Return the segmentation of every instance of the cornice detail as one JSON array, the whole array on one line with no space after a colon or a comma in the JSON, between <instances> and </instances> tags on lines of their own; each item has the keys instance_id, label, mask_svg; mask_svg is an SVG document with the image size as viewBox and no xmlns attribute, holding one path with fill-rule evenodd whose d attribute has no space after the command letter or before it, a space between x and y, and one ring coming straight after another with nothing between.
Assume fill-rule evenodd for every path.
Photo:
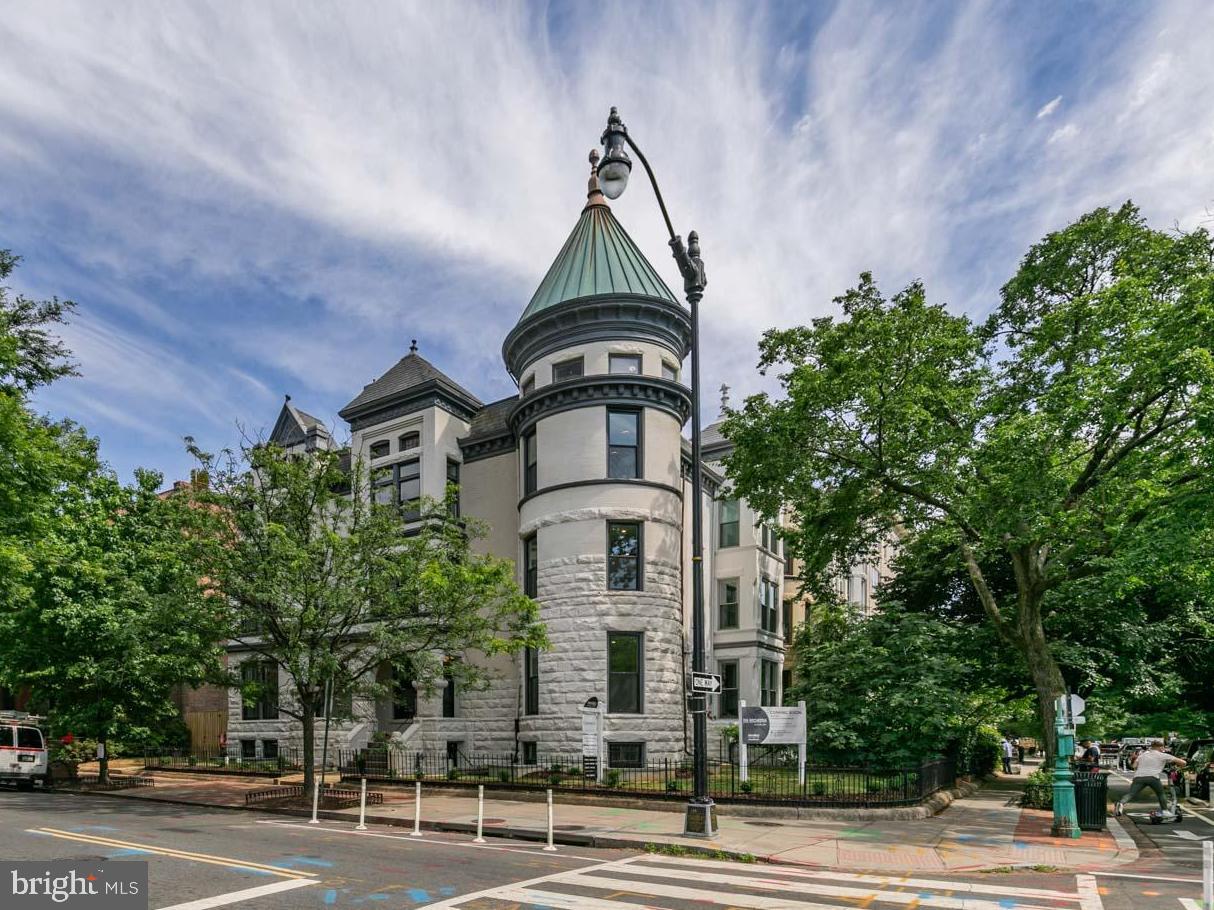
<instances>
[{"instance_id":1,"label":"cornice detail","mask_svg":"<svg viewBox=\"0 0 1214 910\"><path fill-rule=\"evenodd\" d=\"M689 389L674 381L645 376L599 375L546 385L532 392L520 400L506 418L516 437L520 437L542 417L568 410L596 406L650 407L669 413L676 418L681 426L690 418L691 404Z\"/></svg>"},{"instance_id":2,"label":"cornice detail","mask_svg":"<svg viewBox=\"0 0 1214 910\"><path fill-rule=\"evenodd\" d=\"M687 355L691 345L690 314L682 305L639 295L601 295L576 299L540 310L514 327L503 342L502 355L509 372L518 382L526 365L550 353L588 342L631 340L657 343L671 350L681 362Z\"/></svg>"}]
</instances>

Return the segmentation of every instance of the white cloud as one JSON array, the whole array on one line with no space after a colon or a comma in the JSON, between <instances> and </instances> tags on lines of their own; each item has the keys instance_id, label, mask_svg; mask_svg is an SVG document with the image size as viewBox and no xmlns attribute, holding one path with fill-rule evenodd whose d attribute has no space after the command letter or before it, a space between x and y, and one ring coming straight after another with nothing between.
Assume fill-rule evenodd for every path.
<instances>
[{"instance_id":1,"label":"white cloud","mask_svg":"<svg viewBox=\"0 0 1214 910\"><path fill-rule=\"evenodd\" d=\"M1063 95L1058 95L1039 109L1036 115L1036 119L1042 119L1049 116L1055 112L1060 105L1063 99Z\"/></svg>"},{"instance_id":2,"label":"white cloud","mask_svg":"<svg viewBox=\"0 0 1214 910\"><path fill-rule=\"evenodd\" d=\"M599 5L594 15L563 19L555 39L546 29L542 6L443 4L98 5L45 3L0 21L0 191L9 180L27 188L20 216L35 225L50 205L78 213L81 231L64 242L80 263L103 264L114 302L137 318L108 338L74 336L87 376L137 414L182 372L207 419L273 420L262 389L291 380L323 398L300 405L331 413L397 358L414 336L458 379L489 399L507 390L497 348L572 226L581 204L588 149L597 142L609 105L616 104L656 169L678 230L701 233L710 281L704 304L705 386L733 385L736 400L762 382L753 372L756 338L765 327L801 322L832 309L830 300L870 267L888 290L920 276L934 295L976 312L988 308L1027 243L1094 206L1135 197L1158 222L1191 225L1213 197L1214 65L1201 38L1214 30L1214 8L1192 2L1163 4L1068 93L1066 125L1026 131L1023 112L1041 88L1027 84L1024 62L1034 49L995 4L966 4L944 22L936 5L841 4L799 48L763 7L741 4ZM221 320L122 288L152 273L237 288L259 306ZM614 211L675 289L679 286L651 193L640 169ZM212 363L183 365L174 337L201 337ZM1037 111L1041 120L1057 111L1062 94Z\"/></svg>"}]
</instances>

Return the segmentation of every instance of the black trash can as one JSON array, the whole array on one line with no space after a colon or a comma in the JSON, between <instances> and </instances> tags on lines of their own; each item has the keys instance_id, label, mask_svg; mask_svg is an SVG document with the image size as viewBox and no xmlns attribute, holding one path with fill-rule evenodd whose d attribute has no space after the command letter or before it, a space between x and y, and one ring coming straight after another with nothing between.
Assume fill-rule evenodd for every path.
<instances>
[{"instance_id":1,"label":"black trash can","mask_svg":"<svg viewBox=\"0 0 1214 910\"><path fill-rule=\"evenodd\" d=\"M1108 774L1099 772L1075 772L1074 781L1078 820L1080 830L1091 831L1105 830L1107 824Z\"/></svg>"}]
</instances>

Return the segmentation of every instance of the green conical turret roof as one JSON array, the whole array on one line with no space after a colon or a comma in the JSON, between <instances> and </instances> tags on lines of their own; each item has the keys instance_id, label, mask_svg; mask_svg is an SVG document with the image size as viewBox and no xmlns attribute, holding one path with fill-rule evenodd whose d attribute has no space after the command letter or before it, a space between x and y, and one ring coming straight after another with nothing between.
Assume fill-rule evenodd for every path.
<instances>
[{"instance_id":1,"label":"green conical turret roof","mask_svg":"<svg viewBox=\"0 0 1214 910\"><path fill-rule=\"evenodd\" d=\"M597 186L597 181L592 181L592 188L580 218L525 309L520 322L543 310L571 300L598 295L639 295L678 304L672 292L614 216Z\"/></svg>"}]
</instances>

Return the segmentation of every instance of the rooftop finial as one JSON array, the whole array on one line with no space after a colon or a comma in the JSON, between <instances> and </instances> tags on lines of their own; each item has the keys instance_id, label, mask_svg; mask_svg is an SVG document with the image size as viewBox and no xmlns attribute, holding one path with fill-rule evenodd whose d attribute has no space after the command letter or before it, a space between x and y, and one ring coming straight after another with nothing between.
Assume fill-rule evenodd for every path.
<instances>
[{"instance_id":1,"label":"rooftop finial","mask_svg":"<svg viewBox=\"0 0 1214 910\"><path fill-rule=\"evenodd\" d=\"M721 412L723 416L729 410L730 392L730 387L726 384L723 383L720 387L721 397Z\"/></svg>"},{"instance_id":2,"label":"rooftop finial","mask_svg":"<svg viewBox=\"0 0 1214 910\"><path fill-rule=\"evenodd\" d=\"M411 354L417 354L418 350L417 339L411 339L411 344L409 350Z\"/></svg>"},{"instance_id":3,"label":"rooftop finial","mask_svg":"<svg viewBox=\"0 0 1214 910\"><path fill-rule=\"evenodd\" d=\"M588 155L591 171L588 183L587 200L586 207L597 205L607 205L607 201L601 191L597 171L600 154L598 149L592 149Z\"/></svg>"},{"instance_id":4,"label":"rooftop finial","mask_svg":"<svg viewBox=\"0 0 1214 910\"><path fill-rule=\"evenodd\" d=\"M290 402L291 400L291 396L288 392L284 397L285 397L285 402Z\"/></svg>"}]
</instances>

